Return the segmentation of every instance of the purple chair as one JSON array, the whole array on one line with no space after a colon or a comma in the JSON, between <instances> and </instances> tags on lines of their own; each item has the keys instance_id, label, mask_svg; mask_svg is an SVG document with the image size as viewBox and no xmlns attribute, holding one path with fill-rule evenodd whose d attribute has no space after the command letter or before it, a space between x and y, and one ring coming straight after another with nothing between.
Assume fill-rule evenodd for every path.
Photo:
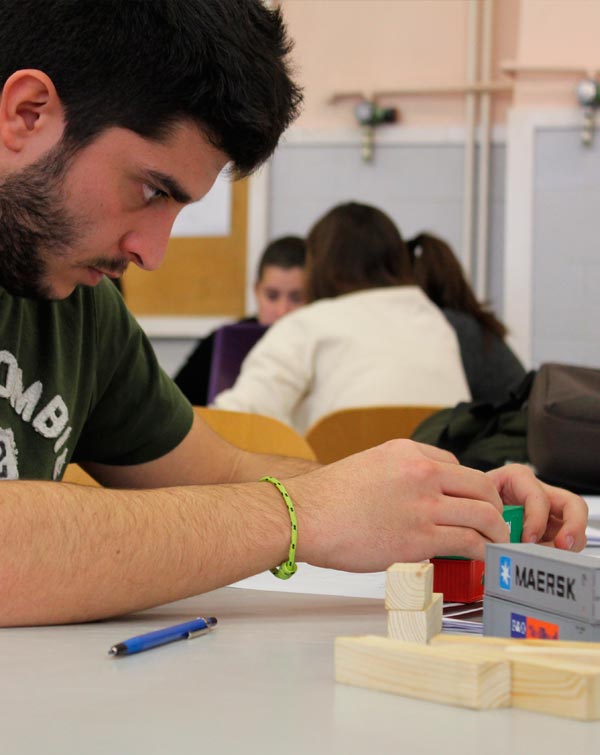
<instances>
[{"instance_id":1,"label":"purple chair","mask_svg":"<svg viewBox=\"0 0 600 755\"><path fill-rule=\"evenodd\" d=\"M228 324L217 330L215 334L208 386L207 404L211 403L218 394L234 384L240 371L242 363L246 355L267 329L267 326L252 322Z\"/></svg>"}]
</instances>

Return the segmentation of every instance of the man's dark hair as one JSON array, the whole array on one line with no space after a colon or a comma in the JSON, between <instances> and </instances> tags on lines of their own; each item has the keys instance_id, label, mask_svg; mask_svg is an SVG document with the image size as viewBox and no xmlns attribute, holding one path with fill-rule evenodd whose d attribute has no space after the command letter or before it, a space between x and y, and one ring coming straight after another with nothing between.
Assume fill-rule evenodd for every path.
<instances>
[{"instance_id":1,"label":"man's dark hair","mask_svg":"<svg viewBox=\"0 0 600 755\"><path fill-rule=\"evenodd\" d=\"M257 274L257 280L261 281L265 267L272 266L288 269L297 267L304 268L306 255L306 244L305 240L298 236L291 235L278 238L269 243L262 254L259 264Z\"/></svg>"},{"instance_id":2,"label":"man's dark hair","mask_svg":"<svg viewBox=\"0 0 600 755\"><path fill-rule=\"evenodd\" d=\"M248 174L271 155L281 134L297 114L302 93L291 79L287 57L291 47L278 10L269 10L258 0L0 0L0 88L11 74L26 67L41 70L52 79L66 112L65 142L74 150L86 145L107 128L115 126L129 129L144 137L157 140L164 138L176 121L191 120L197 123L211 143L231 159L236 177Z\"/></svg>"},{"instance_id":3,"label":"man's dark hair","mask_svg":"<svg viewBox=\"0 0 600 755\"><path fill-rule=\"evenodd\" d=\"M383 212L375 207L353 202L334 207L315 223L307 237L307 300L312 301L332 297L355 291L381 287L403 285L413 283L408 249L393 221Z\"/></svg>"}]
</instances>

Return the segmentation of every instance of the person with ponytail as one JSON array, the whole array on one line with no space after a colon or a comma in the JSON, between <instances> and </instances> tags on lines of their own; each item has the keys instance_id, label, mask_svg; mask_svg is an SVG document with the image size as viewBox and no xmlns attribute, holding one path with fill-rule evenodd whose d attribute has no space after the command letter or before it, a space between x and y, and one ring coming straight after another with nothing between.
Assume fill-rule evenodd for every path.
<instances>
[{"instance_id":1,"label":"person with ponytail","mask_svg":"<svg viewBox=\"0 0 600 755\"><path fill-rule=\"evenodd\" d=\"M412 262L412 270L415 281L421 286L427 295L441 310L454 329L458 338L464 368L473 400L478 401L500 402L506 399L510 391L524 378L526 371L517 357L505 341L507 329L488 307L478 301L465 276L459 261L448 244L441 239L429 233L422 233L407 242Z\"/></svg>"}]
</instances>

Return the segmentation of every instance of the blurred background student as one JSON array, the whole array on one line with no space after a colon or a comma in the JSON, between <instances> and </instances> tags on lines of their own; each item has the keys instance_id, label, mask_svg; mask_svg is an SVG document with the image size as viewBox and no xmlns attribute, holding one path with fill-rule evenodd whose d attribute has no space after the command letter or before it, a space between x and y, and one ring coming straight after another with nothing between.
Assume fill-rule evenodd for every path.
<instances>
[{"instance_id":1,"label":"blurred background student","mask_svg":"<svg viewBox=\"0 0 600 755\"><path fill-rule=\"evenodd\" d=\"M272 241L266 248L260 260L254 289L257 306L257 316L245 318L239 322L248 323L258 323L268 327L284 315L303 305L305 301L305 267L306 245L302 238L295 236L285 236ZM193 405L206 406L215 335L217 331L213 331L200 341L184 365L174 378L175 382Z\"/></svg>"},{"instance_id":2,"label":"blurred background student","mask_svg":"<svg viewBox=\"0 0 600 755\"><path fill-rule=\"evenodd\" d=\"M411 254L413 273L416 281L435 304L440 308L455 331L458 338L464 368L473 400L480 401L500 402L506 400L510 391L524 378L526 371L517 357L505 342L507 330L501 321L484 305L478 302L453 251L442 239L427 233L421 233L407 243Z\"/></svg>"},{"instance_id":3,"label":"blurred background student","mask_svg":"<svg viewBox=\"0 0 600 755\"><path fill-rule=\"evenodd\" d=\"M217 396L215 407L275 416L303 433L319 418L338 409L378 405L427 405L450 406L470 397L455 333L441 312L415 283L412 273L410 253L392 220L380 210L364 204L348 203L333 208L314 225L307 238L307 301L311 303L277 322L248 354L235 385Z\"/></svg>"}]
</instances>

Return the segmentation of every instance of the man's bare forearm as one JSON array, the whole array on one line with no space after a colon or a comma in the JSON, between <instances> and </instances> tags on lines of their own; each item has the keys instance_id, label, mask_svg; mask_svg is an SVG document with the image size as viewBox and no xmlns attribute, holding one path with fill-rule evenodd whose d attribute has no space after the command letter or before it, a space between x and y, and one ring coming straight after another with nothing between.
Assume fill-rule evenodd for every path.
<instances>
[{"instance_id":1,"label":"man's bare forearm","mask_svg":"<svg viewBox=\"0 0 600 755\"><path fill-rule=\"evenodd\" d=\"M3 626L74 622L96 619L144 608L213 589L276 565L286 557L290 536L288 515L277 491L266 483L174 488L146 491L119 491L43 482L4 482L0 507L0 622Z\"/></svg>"},{"instance_id":2,"label":"man's bare forearm","mask_svg":"<svg viewBox=\"0 0 600 755\"><path fill-rule=\"evenodd\" d=\"M240 456L239 461L232 470L231 482L246 482L255 481L266 475L278 477L292 477L312 471L322 466L317 462L309 460L282 456L259 454L244 454Z\"/></svg>"},{"instance_id":3,"label":"man's bare forearm","mask_svg":"<svg viewBox=\"0 0 600 755\"><path fill-rule=\"evenodd\" d=\"M256 482L199 486L190 478L187 485L150 490L117 490L44 482L3 482L0 506L0 625L72 622L100 618L140 609L207 591L275 566L287 557L290 540L290 519L279 493L271 484ZM575 550L584 547L588 508L577 495L538 482L529 468L514 464L486 474L460 466L446 451L399 439L305 474L284 477L277 467L255 469L253 461L246 471L256 477L268 472L282 477L296 509L298 524L297 561L348 571L380 571L396 561L419 561L439 554L483 559L486 543L507 541L508 532L501 514L503 504L525 504L524 534L527 540ZM235 453L227 458L227 468L235 465Z\"/></svg>"}]
</instances>

